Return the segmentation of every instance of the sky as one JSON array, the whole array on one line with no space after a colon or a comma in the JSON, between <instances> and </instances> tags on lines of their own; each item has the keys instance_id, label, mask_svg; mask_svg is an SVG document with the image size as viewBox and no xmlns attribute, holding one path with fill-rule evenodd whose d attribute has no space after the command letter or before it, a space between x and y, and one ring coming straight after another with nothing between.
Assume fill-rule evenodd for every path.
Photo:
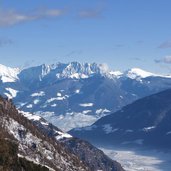
<instances>
[{"instance_id":1,"label":"sky","mask_svg":"<svg viewBox=\"0 0 171 171\"><path fill-rule=\"evenodd\" d=\"M138 67L151 72L166 74L171 74L171 9L171 0L0 0L0 63L7 66L14 67L26 67L45 63L49 64L59 62L67 63L72 61L87 62L105 63L113 70L126 70L130 68Z\"/></svg>"}]
</instances>

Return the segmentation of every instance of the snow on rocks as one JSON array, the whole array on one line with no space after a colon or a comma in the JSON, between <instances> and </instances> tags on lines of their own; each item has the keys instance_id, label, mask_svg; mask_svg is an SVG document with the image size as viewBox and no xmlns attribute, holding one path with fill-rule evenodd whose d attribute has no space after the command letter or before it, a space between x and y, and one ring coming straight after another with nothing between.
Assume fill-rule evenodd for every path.
<instances>
[{"instance_id":1,"label":"snow on rocks","mask_svg":"<svg viewBox=\"0 0 171 171\"><path fill-rule=\"evenodd\" d=\"M10 93L3 93L8 96L7 97L11 99L15 97L16 97L16 96L18 92L18 91L11 88L4 88Z\"/></svg>"},{"instance_id":2,"label":"snow on rocks","mask_svg":"<svg viewBox=\"0 0 171 171\"><path fill-rule=\"evenodd\" d=\"M81 105L79 106L86 107L91 107L95 104L91 103L83 103L78 105Z\"/></svg>"},{"instance_id":3,"label":"snow on rocks","mask_svg":"<svg viewBox=\"0 0 171 171\"><path fill-rule=\"evenodd\" d=\"M56 139L59 140L63 139L64 138L72 138L72 136L70 134L58 131L55 132L58 132L56 133L60 135L56 136Z\"/></svg>"},{"instance_id":4,"label":"snow on rocks","mask_svg":"<svg viewBox=\"0 0 171 171\"><path fill-rule=\"evenodd\" d=\"M37 97L46 95L45 94L45 92L41 91L36 93L31 94L32 97Z\"/></svg>"},{"instance_id":5,"label":"snow on rocks","mask_svg":"<svg viewBox=\"0 0 171 171\"><path fill-rule=\"evenodd\" d=\"M41 117L36 115L34 115L28 112L19 111L22 115L30 120L32 120L37 121L41 119Z\"/></svg>"},{"instance_id":6,"label":"snow on rocks","mask_svg":"<svg viewBox=\"0 0 171 171\"><path fill-rule=\"evenodd\" d=\"M143 128L143 131L147 132L151 130L157 128L154 126L149 126L151 127L147 127Z\"/></svg>"}]
</instances>

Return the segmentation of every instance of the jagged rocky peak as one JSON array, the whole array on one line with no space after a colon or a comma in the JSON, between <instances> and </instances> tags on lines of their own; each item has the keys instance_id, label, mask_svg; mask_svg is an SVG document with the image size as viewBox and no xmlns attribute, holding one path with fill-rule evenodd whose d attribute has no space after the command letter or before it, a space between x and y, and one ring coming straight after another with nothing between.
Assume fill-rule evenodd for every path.
<instances>
[{"instance_id":1,"label":"jagged rocky peak","mask_svg":"<svg viewBox=\"0 0 171 171\"><path fill-rule=\"evenodd\" d=\"M71 62L69 63L58 63L49 65L45 64L43 64L39 66L32 67L30 68L24 69L20 72L19 77L23 80L27 78L27 79L29 78L36 81L37 80L42 81L43 78L50 77L56 79L67 78L80 79L84 79L89 77L93 75L97 75L100 74L105 75L109 70L107 64L87 63Z\"/></svg>"},{"instance_id":2,"label":"jagged rocky peak","mask_svg":"<svg viewBox=\"0 0 171 171\"><path fill-rule=\"evenodd\" d=\"M42 65L42 75L44 76L48 74L51 71L55 72L57 77L60 78L60 77L73 78L86 78L93 74L98 74L104 72L104 66L102 64L92 63L86 63L72 62L70 63L65 64L63 63L58 63L50 65Z\"/></svg>"},{"instance_id":3,"label":"jagged rocky peak","mask_svg":"<svg viewBox=\"0 0 171 171\"><path fill-rule=\"evenodd\" d=\"M65 64L65 66L62 71L62 72L57 74L57 77L75 78L86 78L93 74L95 74L99 73L99 68L97 64L95 63L91 64L87 63L83 63L83 64L76 62L70 62L72 63Z\"/></svg>"}]
</instances>

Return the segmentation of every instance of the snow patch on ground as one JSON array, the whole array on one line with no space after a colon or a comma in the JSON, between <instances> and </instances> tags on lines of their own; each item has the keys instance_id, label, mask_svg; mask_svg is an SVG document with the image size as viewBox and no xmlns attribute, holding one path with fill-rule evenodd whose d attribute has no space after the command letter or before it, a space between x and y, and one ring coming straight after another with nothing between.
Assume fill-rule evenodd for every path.
<instances>
[{"instance_id":1,"label":"snow patch on ground","mask_svg":"<svg viewBox=\"0 0 171 171\"><path fill-rule=\"evenodd\" d=\"M79 104L80 106L85 107L91 107L95 104L91 103L82 103L84 104Z\"/></svg>"},{"instance_id":2,"label":"snow patch on ground","mask_svg":"<svg viewBox=\"0 0 171 171\"><path fill-rule=\"evenodd\" d=\"M41 119L41 117L36 115L34 115L28 112L19 111L22 115L30 120L32 120L37 121Z\"/></svg>"},{"instance_id":3,"label":"snow patch on ground","mask_svg":"<svg viewBox=\"0 0 171 171\"><path fill-rule=\"evenodd\" d=\"M50 124L46 122L41 122L42 125L48 126Z\"/></svg>"},{"instance_id":4,"label":"snow patch on ground","mask_svg":"<svg viewBox=\"0 0 171 171\"><path fill-rule=\"evenodd\" d=\"M60 140L64 138L72 138L72 136L70 134L58 131L55 131L60 135L56 136L57 141L58 140Z\"/></svg>"},{"instance_id":5,"label":"snow patch on ground","mask_svg":"<svg viewBox=\"0 0 171 171\"><path fill-rule=\"evenodd\" d=\"M27 156L24 156L20 154L18 154L19 159L20 158L24 158L28 161L32 162L38 165L44 166L50 170L51 171L55 171L55 170L46 165L40 164L42 163L36 162L36 161L32 159Z\"/></svg>"},{"instance_id":6,"label":"snow patch on ground","mask_svg":"<svg viewBox=\"0 0 171 171\"><path fill-rule=\"evenodd\" d=\"M79 94L80 92L80 90L78 89L74 91L76 92L74 93Z\"/></svg>"},{"instance_id":7,"label":"snow patch on ground","mask_svg":"<svg viewBox=\"0 0 171 171\"><path fill-rule=\"evenodd\" d=\"M155 128L155 126L151 126L149 127L142 128L144 129L142 130L147 132Z\"/></svg>"},{"instance_id":8,"label":"snow patch on ground","mask_svg":"<svg viewBox=\"0 0 171 171\"><path fill-rule=\"evenodd\" d=\"M106 109L100 109L96 110L96 114L100 115L104 114L104 116L109 113L111 112L111 111L105 108Z\"/></svg>"},{"instance_id":9,"label":"snow patch on ground","mask_svg":"<svg viewBox=\"0 0 171 171\"><path fill-rule=\"evenodd\" d=\"M46 101L46 103L50 103L54 101L59 101L64 100L70 96L64 95L66 96L60 96L51 98Z\"/></svg>"},{"instance_id":10,"label":"snow patch on ground","mask_svg":"<svg viewBox=\"0 0 171 171\"><path fill-rule=\"evenodd\" d=\"M38 97L36 96L40 97L38 96L44 96L46 94L42 91L39 92L31 94L32 97Z\"/></svg>"},{"instance_id":11,"label":"snow patch on ground","mask_svg":"<svg viewBox=\"0 0 171 171\"><path fill-rule=\"evenodd\" d=\"M7 97L11 99L15 97L16 97L16 96L18 92L18 91L11 88L6 88L6 90L10 93L4 93Z\"/></svg>"},{"instance_id":12,"label":"snow patch on ground","mask_svg":"<svg viewBox=\"0 0 171 171\"><path fill-rule=\"evenodd\" d=\"M25 107L28 108L32 108L34 106L31 104L29 104Z\"/></svg>"},{"instance_id":13,"label":"snow patch on ground","mask_svg":"<svg viewBox=\"0 0 171 171\"><path fill-rule=\"evenodd\" d=\"M54 104L51 105L51 107L56 107L58 105L54 103Z\"/></svg>"},{"instance_id":14,"label":"snow patch on ground","mask_svg":"<svg viewBox=\"0 0 171 171\"><path fill-rule=\"evenodd\" d=\"M29 132L26 133L24 138L19 134L19 130L27 132L26 131L26 130L24 126L19 124L19 123L14 120L10 118L9 121L6 121L6 127L11 134L20 142L22 142L22 144L19 144L19 149L22 149L23 148L23 144L26 144L31 146L33 142L34 143L38 144L42 141L40 139L35 136L34 136Z\"/></svg>"},{"instance_id":15,"label":"snow patch on ground","mask_svg":"<svg viewBox=\"0 0 171 171\"><path fill-rule=\"evenodd\" d=\"M87 110L83 111L83 114L86 114L92 112L92 110Z\"/></svg>"},{"instance_id":16,"label":"snow patch on ground","mask_svg":"<svg viewBox=\"0 0 171 171\"><path fill-rule=\"evenodd\" d=\"M61 93L57 93L57 96L60 97L63 95Z\"/></svg>"},{"instance_id":17,"label":"snow patch on ground","mask_svg":"<svg viewBox=\"0 0 171 171\"><path fill-rule=\"evenodd\" d=\"M75 73L71 75L70 74L70 78L80 79L80 78L84 79L89 77L88 76L84 74Z\"/></svg>"},{"instance_id":18,"label":"snow patch on ground","mask_svg":"<svg viewBox=\"0 0 171 171\"><path fill-rule=\"evenodd\" d=\"M39 99L35 99L33 102L35 104L37 104L41 101Z\"/></svg>"}]
</instances>

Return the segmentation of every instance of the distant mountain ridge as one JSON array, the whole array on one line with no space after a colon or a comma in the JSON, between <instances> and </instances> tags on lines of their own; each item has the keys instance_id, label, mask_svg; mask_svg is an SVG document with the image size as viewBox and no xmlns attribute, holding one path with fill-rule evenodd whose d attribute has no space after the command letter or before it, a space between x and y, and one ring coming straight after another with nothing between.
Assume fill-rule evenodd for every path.
<instances>
[{"instance_id":1,"label":"distant mountain ridge","mask_svg":"<svg viewBox=\"0 0 171 171\"><path fill-rule=\"evenodd\" d=\"M110 70L106 65L93 63L92 64L86 63L71 62L67 64L59 63L48 65L43 64L39 66L31 67L24 69L11 68L0 65L0 80L1 84L0 89L0 94L9 98L13 98L15 105L21 110L28 112L35 113L43 117L57 126L66 131L67 131L73 128L81 127L91 125L100 118L120 109L124 106L138 99L157 92L171 88L171 77L159 75L144 71L138 68L134 68L124 72Z\"/></svg>"},{"instance_id":2,"label":"distant mountain ridge","mask_svg":"<svg viewBox=\"0 0 171 171\"><path fill-rule=\"evenodd\" d=\"M92 125L88 127L77 129L72 130L70 133L75 136L85 139L93 143L100 145L115 146L115 145L122 146L130 146L135 148L136 146L145 147L167 149L171 150L171 93L171 89L155 94L151 95L138 100L124 107L120 110L114 113L104 117L100 119Z\"/></svg>"},{"instance_id":3,"label":"distant mountain ridge","mask_svg":"<svg viewBox=\"0 0 171 171\"><path fill-rule=\"evenodd\" d=\"M139 68L133 68L126 71L125 72L117 71L110 70L105 64L89 63L82 63L76 62L66 63L62 63L58 63L49 65L43 64L38 66L26 68L26 69L15 68L7 67L1 64L0 65L0 73L1 81L4 82L15 82L18 78L19 80L18 76L24 75L31 76L32 79L40 79L39 81L48 75L54 76L58 78L78 78L76 79L90 77L90 76L99 74L111 77L118 77L118 76L122 77L126 77L126 76L133 79L137 77L144 78L152 76L155 77L160 77L171 78L171 75L160 75L145 71ZM6 80L4 80L4 77L9 78ZM36 75L30 75L34 73Z\"/></svg>"}]
</instances>

